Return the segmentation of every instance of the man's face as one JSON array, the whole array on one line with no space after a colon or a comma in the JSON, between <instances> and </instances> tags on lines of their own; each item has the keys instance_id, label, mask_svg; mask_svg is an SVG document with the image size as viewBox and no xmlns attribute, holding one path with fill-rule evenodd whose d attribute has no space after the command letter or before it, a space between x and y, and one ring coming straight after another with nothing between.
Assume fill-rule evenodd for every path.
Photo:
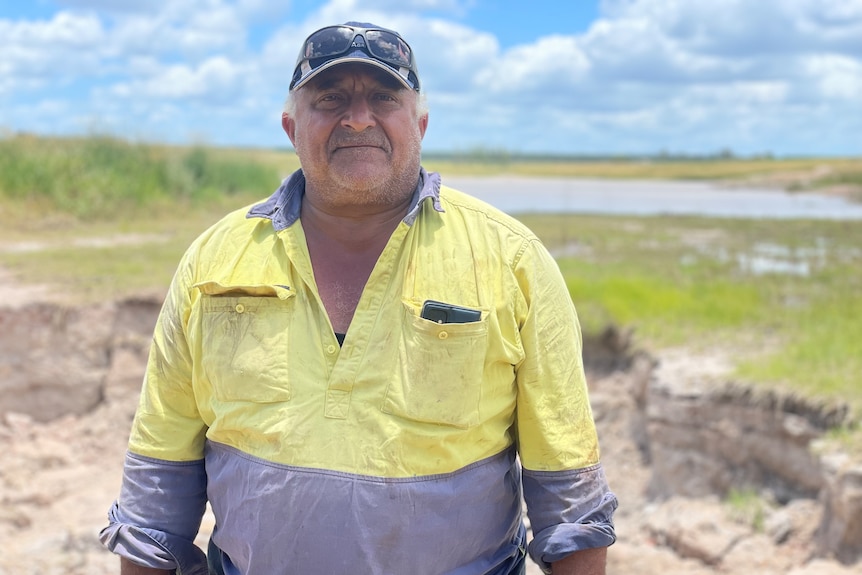
<instances>
[{"instance_id":1,"label":"man's face","mask_svg":"<svg viewBox=\"0 0 862 575\"><path fill-rule=\"evenodd\" d=\"M422 139L427 125L427 115L417 116L417 93L405 88L387 73L374 67L361 64L342 64L322 73L295 93L296 107L294 117L283 116L283 125L295 148L307 180L307 192L324 199L330 204L343 206L374 205L387 206L404 202L412 194L418 179Z\"/></svg>"}]
</instances>

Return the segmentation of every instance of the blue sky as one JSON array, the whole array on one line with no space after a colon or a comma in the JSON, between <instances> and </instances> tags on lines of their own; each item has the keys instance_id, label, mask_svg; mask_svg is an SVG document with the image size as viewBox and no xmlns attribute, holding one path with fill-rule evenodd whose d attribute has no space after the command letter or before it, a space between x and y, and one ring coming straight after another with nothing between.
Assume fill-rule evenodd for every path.
<instances>
[{"instance_id":1,"label":"blue sky","mask_svg":"<svg viewBox=\"0 0 862 575\"><path fill-rule=\"evenodd\" d=\"M34 0L27 2L0 0L0 133L76 134L108 133L132 140L273 147L290 145L280 128L281 106L301 40L317 27L349 20L371 21L401 31L415 50L432 112L424 149L435 151L507 150L513 152L584 154L714 153L728 148L739 154L814 155L862 155L862 0L601 0L597 1L387 0L135 0Z\"/></svg>"}]
</instances>

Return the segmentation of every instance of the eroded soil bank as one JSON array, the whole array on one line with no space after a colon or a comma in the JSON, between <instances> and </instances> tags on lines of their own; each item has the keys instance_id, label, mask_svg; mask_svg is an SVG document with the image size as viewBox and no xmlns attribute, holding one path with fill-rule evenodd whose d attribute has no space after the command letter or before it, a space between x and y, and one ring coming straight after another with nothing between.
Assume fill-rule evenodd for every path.
<instances>
[{"instance_id":1,"label":"eroded soil bank","mask_svg":"<svg viewBox=\"0 0 862 575\"><path fill-rule=\"evenodd\" d=\"M617 518L619 541L610 551L608 574L786 574L801 575L862 573L862 464L839 451L825 451L820 444L824 431L847 418L846 406L822 405L789 396L757 391L728 379L729 363L720 356L694 356L685 350L666 350L657 354L634 350L627 333L612 328L584 343L592 396L607 472L621 503ZM123 454L160 296L152 295L94 306L67 307L49 302L0 307L0 453L5 454L0 469L0 574L105 574L118 572L116 559L102 550L95 538L119 486ZM199 541L203 545L213 523L206 516ZM527 572L539 573L533 564Z\"/></svg>"}]
</instances>

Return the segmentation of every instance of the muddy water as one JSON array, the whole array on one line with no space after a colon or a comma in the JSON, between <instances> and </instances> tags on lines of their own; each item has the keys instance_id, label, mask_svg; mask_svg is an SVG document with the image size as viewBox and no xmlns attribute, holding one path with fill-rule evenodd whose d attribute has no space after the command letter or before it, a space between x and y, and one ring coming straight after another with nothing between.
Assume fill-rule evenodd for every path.
<instances>
[{"instance_id":1,"label":"muddy water","mask_svg":"<svg viewBox=\"0 0 862 575\"><path fill-rule=\"evenodd\" d=\"M738 187L723 188L715 184L700 182L584 179L547 179L515 177L444 177L443 183L484 200L509 213L540 212L597 214L638 216L668 214L719 217L794 219L799 218L847 220L862 220L862 204L853 203L837 197L806 193L787 193L776 189Z\"/></svg>"}]
</instances>

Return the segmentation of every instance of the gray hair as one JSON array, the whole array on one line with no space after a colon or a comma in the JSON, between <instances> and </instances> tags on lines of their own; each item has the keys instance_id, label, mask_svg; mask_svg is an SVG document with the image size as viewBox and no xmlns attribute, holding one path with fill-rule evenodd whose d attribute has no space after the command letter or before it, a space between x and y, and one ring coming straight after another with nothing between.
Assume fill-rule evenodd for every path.
<instances>
[{"instance_id":1,"label":"gray hair","mask_svg":"<svg viewBox=\"0 0 862 575\"><path fill-rule=\"evenodd\" d=\"M420 91L417 95L416 106L416 115L417 119L427 114L429 110L426 93ZM285 100L283 108L283 113L291 117L294 117L296 112L296 100L293 92L289 92Z\"/></svg>"}]
</instances>

